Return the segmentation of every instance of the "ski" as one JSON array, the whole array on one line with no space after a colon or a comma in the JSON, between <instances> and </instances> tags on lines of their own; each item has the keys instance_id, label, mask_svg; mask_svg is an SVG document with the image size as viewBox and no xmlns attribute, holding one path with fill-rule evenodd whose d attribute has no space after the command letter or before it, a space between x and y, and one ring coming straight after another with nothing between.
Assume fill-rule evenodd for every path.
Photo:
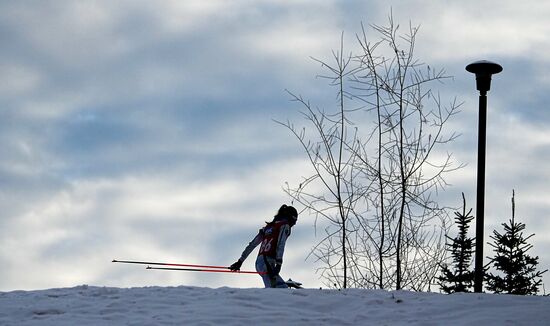
<instances>
[{"instance_id":1,"label":"ski","mask_svg":"<svg viewBox=\"0 0 550 326\"><path fill-rule=\"evenodd\" d=\"M179 271L201 272L220 273L250 274L256 274L261 275L268 274L267 272L247 271L233 271L228 268L230 267L222 266L207 265L189 264L177 263L155 262L143 261L125 260L121 260L113 259L112 262L115 263L121 263L132 264L147 265L146 269L151 270ZM285 282L289 288L302 288L302 283L294 281L290 279ZM157 266L167 266L165 267L155 267Z\"/></svg>"}]
</instances>

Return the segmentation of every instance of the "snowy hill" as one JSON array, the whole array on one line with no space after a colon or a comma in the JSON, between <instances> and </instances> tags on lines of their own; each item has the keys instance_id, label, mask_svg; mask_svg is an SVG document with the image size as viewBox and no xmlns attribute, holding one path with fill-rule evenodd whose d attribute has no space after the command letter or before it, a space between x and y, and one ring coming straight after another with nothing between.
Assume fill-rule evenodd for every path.
<instances>
[{"instance_id":1,"label":"snowy hill","mask_svg":"<svg viewBox=\"0 0 550 326\"><path fill-rule=\"evenodd\" d=\"M178 287L110 288L83 285L78 287L31 291L0 292L0 325L172 325L379 325L548 325L550 318L550 297L536 297L484 294L459 294L449 295L401 291L363 290L352 289L344 291L312 289L295 290L279 289L255 289Z\"/></svg>"}]
</instances>

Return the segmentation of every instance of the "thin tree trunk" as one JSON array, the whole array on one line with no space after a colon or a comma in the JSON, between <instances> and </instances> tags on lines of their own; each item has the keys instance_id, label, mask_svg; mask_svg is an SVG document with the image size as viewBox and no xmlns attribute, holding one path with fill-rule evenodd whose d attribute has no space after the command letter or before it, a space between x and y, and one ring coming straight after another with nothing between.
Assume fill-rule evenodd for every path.
<instances>
[{"instance_id":1,"label":"thin tree trunk","mask_svg":"<svg viewBox=\"0 0 550 326\"><path fill-rule=\"evenodd\" d=\"M344 67L343 56L343 33L342 35L339 65L339 76L340 98L340 114L341 124L340 126L341 130L339 146L338 171L337 180L338 202L340 212L342 227L342 240L343 264L343 288L347 288L347 260L348 262L346 243L347 238L346 221L346 216L343 204L341 190L342 184L342 159L344 143L345 131L344 102L344 90L343 71Z\"/></svg>"}]
</instances>

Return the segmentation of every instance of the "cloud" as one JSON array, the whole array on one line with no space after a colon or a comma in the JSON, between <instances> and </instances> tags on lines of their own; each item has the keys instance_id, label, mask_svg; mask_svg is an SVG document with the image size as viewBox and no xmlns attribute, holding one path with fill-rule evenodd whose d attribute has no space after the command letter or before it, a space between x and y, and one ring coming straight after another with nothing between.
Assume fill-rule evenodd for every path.
<instances>
[{"instance_id":1,"label":"cloud","mask_svg":"<svg viewBox=\"0 0 550 326\"><path fill-rule=\"evenodd\" d=\"M550 226L540 217L548 209L544 195L548 142L547 123L548 49L548 5L532 2L501 2L497 8L489 1L467 1L460 4L398 1L384 2L244 1L165 1L161 4L146 1L88 2L57 1L5 2L0 5L0 34L4 42L0 55L0 143L3 153L0 163L0 261L5 268L0 277L0 289L60 286L85 282L116 285L192 283L247 286L248 280L150 273L104 263L116 253L122 256L219 261L235 257L264 220L286 197L279 188L286 181L295 181L308 170L296 141L271 119L301 121L296 104L290 102L284 88L303 95L322 108L331 108L336 96L317 75L322 69L308 57L329 59L344 30L346 44L352 45L361 23L385 24L390 7L403 27L409 20L420 25L418 56L431 65L444 67L456 78L441 89L444 96L466 101L461 115L450 125L463 135L451 149L468 168L451 177L456 187L445 193L450 202L462 192L474 193L477 104L473 76L463 71L468 62L485 58L498 61L506 68L494 81L489 100L488 194L488 223L496 226L507 213L511 188L515 188L528 225L544 231ZM299 261L313 241L303 228L296 232L294 252L287 252L291 266L315 283L316 277L308 273L309 263ZM71 261L77 262L75 271L58 269ZM548 242L542 231L536 247Z\"/></svg>"},{"instance_id":2,"label":"cloud","mask_svg":"<svg viewBox=\"0 0 550 326\"><path fill-rule=\"evenodd\" d=\"M541 31L547 30L549 26L548 20L544 19L550 12L550 5L536 1L526 1L519 4L514 1L501 1L497 7L492 1L463 1L459 3L445 2L434 3L429 1L391 1L388 6L392 6L394 15L404 29L409 21L414 25L421 25L421 32L419 36L419 42L422 46L417 47L423 58L427 56L436 61L448 62L453 59L494 57L515 58L525 58L538 61L547 61L546 53L550 44Z\"/></svg>"},{"instance_id":3,"label":"cloud","mask_svg":"<svg viewBox=\"0 0 550 326\"><path fill-rule=\"evenodd\" d=\"M113 282L106 275L117 274L116 270L119 266L108 264L112 258L170 261L178 260L199 263L203 260L214 262L214 258L226 263L238 256L246 243L278 207L286 199L276 184L282 185L285 178L296 179L300 176L298 167L304 165L297 161L279 160L234 176L211 179L207 177L200 179L192 177L193 171L165 171L156 175L74 181L64 188L7 221L10 232L2 235L1 257L3 266L1 288L43 288L67 285L71 282ZM116 281L130 285L130 280L144 270L136 269L126 275L118 275ZM209 260L218 245L224 246L224 252L231 253L230 257L216 254ZM20 269L40 270L40 278L36 272L20 274ZM66 277L57 276L61 267ZM225 238L223 234L238 235L238 239L232 235ZM227 244L223 239L232 240ZM283 176L279 171L287 171Z\"/></svg>"}]
</instances>

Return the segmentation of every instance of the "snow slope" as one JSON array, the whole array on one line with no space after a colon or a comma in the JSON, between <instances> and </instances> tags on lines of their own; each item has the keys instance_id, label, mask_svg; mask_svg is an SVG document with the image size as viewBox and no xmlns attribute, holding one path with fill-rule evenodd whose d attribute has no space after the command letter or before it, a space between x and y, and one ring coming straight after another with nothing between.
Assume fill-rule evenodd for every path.
<instances>
[{"instance_id":1,"label":"snow slope","mask_svg":"<svg viewBox=\"0 0 550 326\"><path fill-rule=\"evenodd\" d=\"M363 290L351 289L342 291L313 289L294 290L282 289L255 289L178 287L109 288L83 285L78 287L31 291L0 292L0 325L173 325L383 325L550 325L550 297L519 296L484 294L457 294L449 295L401 291Z\"/></svg>"}]
</instances>

